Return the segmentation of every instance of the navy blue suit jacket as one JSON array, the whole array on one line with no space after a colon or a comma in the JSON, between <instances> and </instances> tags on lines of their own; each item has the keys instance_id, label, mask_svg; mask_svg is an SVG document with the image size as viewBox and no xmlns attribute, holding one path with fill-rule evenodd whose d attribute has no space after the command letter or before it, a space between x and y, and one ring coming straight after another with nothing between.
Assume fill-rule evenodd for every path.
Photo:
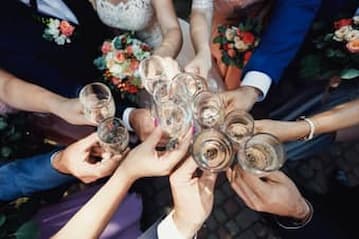
<instances>
[{"instance_id":1,"label":"navy blue suit jacket","mask_svg":"<svg viewBox=\"0 0 359 239\"><path fill-rule=\"evenodd\" d=\"M269 75L274 83L277 83L280 79L285 69L293 59L301 46L314 19L321 5L322 0L276 0L274 5L272 14L269 20L268 26L261 36L260 44L253 54L245 68L243 73L250 71L259 71Z\"/></svg>"}]
</instances>

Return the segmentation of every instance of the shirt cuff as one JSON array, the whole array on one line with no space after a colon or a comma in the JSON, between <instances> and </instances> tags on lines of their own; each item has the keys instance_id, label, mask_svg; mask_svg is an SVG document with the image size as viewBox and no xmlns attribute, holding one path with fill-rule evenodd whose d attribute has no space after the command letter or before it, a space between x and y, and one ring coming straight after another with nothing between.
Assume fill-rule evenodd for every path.
<instances>
[{"instance_id":1,"label":"shirt cuff","mask_svg":"<svg viewBox=\"0 0 359 239\"><path fill-rule=\"evenodd\" d=\"M260 91L261 91L262 94L259 96L257 101L259 102L264 100L268 92L272 82L272 80L270 76L262 72L256 71L250 71L246 73L242 81L241 86L248 86L256 88Z\"/></svg>"},{"instance_id":2,"label":"shirt cuff","mask_svg":"<svg viewBox=\"0 0 359 239\"><path fill-rule=\"evenodd\" d=\"M123 113L122 118L124 124L128 131L134 132L133 131L135 130L131 127L130 120L130 114L133 113L131 112L137 108L129 107L125 109Z\"/></svg>"},{"instance_id":3,"label":"shirt cuff","mask_svg":"<svg viewBox=\"0 0 359 239\"><path fill-rule=\"evenodd\" d=\"M173 220L173 215L174 211L172 211L165 219L161 221L157 228L158 239L169 239L167 238L176 239L188 239L181 235L181 234L176 227L176 226Z\"/></svg>"}]
</instances>

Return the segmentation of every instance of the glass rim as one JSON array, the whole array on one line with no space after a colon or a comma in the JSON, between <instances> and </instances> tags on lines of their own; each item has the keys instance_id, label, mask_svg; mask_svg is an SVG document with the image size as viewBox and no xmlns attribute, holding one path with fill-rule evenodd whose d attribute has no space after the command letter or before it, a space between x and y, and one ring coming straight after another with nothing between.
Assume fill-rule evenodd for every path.
<instances>
[{"instance_id":1,"label":"glass rim","mask_svg":"<svg viewBox=\"0 0 359 239\"><path fill-rule=\"evenodd\" d=\"M237 153L236 154L236 159L241 168L249 172L253 173L257 175L264 175L277 171L281 168L282 168L286 161L286 152L282 146L281 146L282 156L283 154L283 159L278 166L278 167L272 169L264 170L256 169L258 168L249 167L243 162L245 161L240 160L241 153L239 149ZM275 140L277 144L282 145L281 141L274 135L266 132L259 132L261 133L256 133L251 136L247 136L244 140L246 141L241 145L242 150L245 150L249 141L258 136L266 136L271 138Z\"/></svg>"},{"instance_id":2,"label":"glass rim","mask_svg":"<svg viewBox=\"0 0 359 239\"><path fill-rule=\"evenodd\" d=\"M213 173L218 173L226 170L228 168L222 169L218 169L216 168L212 169L208 167L204 166L206 165L202 163L197 160L193 152L193 150L195 143L201 135L202 134L204 133L215 132L219 134L224 137L227 142L229 143L229 147L232 149L231 152L231 157L229 161L227 166L229 167L233 164L236 153L234 151L234 146L230 138L223 132L222 131L215 128L208 128L201 130L199 133L194 136L192 143L191 151L191 155L193 159L196 163L200 169L212 172Z\"/></svg>"},{"instance_id":3,"label":"glass rim","mask_svg":"<svg viewBox=\"0 0 359 239\"><path fill-rule=\"evenodd\" d=\"M96 85L99 86L103 87L108 94L109 96L104 103L101 104L96 106L91 107L89 108L97 109L95 108L100 108L109 103L110 103L113 98L110 88L105 84L101 82L91 82L93 83L89 83L83 86L79 93L79 98L80 102L84 105L86 105L84 98L85 91L88 87Z\"/></svg>"},{"instance_id":4,"label":"glass rim","mask_svg":"<svg viewBox=\"0 0 359 239\"><path fill-rule=\"evenodd\" d=\"M100 126L105 125L109 121L113 121L119 122L122 128L124 128L124 129L126 140L128 140L130 136L129 137L129 133L124 123L121 119L117 117L112 117L112 116L104 119L98 124L96 134L97 132L97 136L102 143L109 144L115 144L121 142L120 140L119 140L115 142L109 143L104 140L100 133L99 133L102 127Z\"/></svg>"}]
</instances>

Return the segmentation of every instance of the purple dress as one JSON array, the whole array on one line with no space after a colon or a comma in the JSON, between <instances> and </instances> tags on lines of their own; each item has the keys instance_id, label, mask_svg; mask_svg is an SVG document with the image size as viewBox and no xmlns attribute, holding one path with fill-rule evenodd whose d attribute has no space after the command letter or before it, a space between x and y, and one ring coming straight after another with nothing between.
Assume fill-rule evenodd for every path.
<instances>
[{"instance_id":1,"label":"purple dress","mask_svg":"<svg viewBox=\"0 0 359 239\"><path fill-rule=\"evenodd\" d=\"M102 185L96 185L82 191L69 196L57 203L49 205L40 209L33 219L38 224L40 232L40 238L49 238L62 228L71 217L95 194ZM134 239L141 235L140 226L140 219L142 211L142 200L137 194L133 193L127 195L102 234L101 234L100 238L107 239ZM97 215L88 215L92 217Z\"/></svg>"}]
</instances>

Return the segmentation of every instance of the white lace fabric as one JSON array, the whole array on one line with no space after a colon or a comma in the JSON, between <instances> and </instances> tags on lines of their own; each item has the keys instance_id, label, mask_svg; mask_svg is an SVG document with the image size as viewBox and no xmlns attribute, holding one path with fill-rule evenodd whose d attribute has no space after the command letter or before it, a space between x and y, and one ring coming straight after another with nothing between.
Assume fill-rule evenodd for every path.
<instances>
[{"instance_id":1,"label":"white lace fabric","mask_svg":"<svg viewBox=\"0 0 359 239\"><path fill-rule=\"evenodd\" d=\"M107 25L112 27L121 29L125 30L138 31L145 29L152 20L154 16L154 11L151 4L151 0L127 0L126 2L122 1L116 4L109 0L96 0L96 6L97 12L101 20Z\"/></svg>"},{"instance_id":2,"label":"white lace fabric","mask_svg":"<svg viewBox=\"0 0 359 239\"><path fill-rule=\"evenodd\" d=\"M153 7L150 0L132 0L122 1L116 4L109 0L96 0L96 6L97 12L100 18L103 23L114 28L131 31L135 31L140 39L148 44L152 47L158 46L162 41L162 33L159 25L156 19Z\"/></svg>"}]
</instances>

